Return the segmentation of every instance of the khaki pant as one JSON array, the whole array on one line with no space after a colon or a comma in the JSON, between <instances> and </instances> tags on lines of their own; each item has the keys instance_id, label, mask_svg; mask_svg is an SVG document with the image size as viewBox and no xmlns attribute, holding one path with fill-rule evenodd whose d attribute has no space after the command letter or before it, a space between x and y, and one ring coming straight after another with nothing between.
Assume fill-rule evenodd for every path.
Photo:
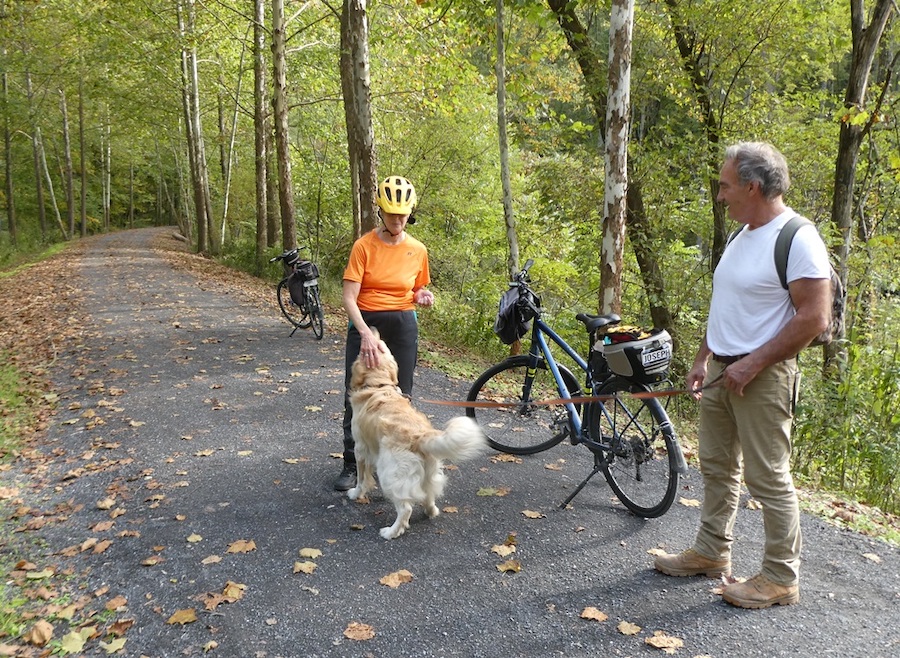
<instances>
[{"instance_id":1,"label":"khaki pant","mask_svg":"<svg viewBox=\"0 0 900 658\"><path fill-rule=\"evenodd\" d=\"M744 480L751 495L762 504L765 533L765 551L760 572L775 583L787 586L797 584L799 577L801 542L798 501L790 470L791 439L790 435L794 406L800 377L795 358L764 369L744 390L744 396L735 395L723 387L714 386L704 391L702 396L699 435L699 455L705 490L700 526L693 549L711 559L724 559L730 557L735 519L739 500L742 464ZM707 382L721 374L724 365L710 360Z\"/></svg>"}]
</instances>

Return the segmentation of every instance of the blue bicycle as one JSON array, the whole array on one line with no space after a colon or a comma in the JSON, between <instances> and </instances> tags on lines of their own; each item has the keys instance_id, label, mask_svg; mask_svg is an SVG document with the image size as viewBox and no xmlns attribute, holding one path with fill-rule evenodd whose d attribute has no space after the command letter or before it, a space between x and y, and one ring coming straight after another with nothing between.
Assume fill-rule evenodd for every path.
<instances>
[{"instance_id":1,"label":"blue bicycle","mask_svg":"<svg viewBox=\"0 0 900 658\"><path fill-rule=\"evenodd\" d=\"M576 315L586 328L590 342L589 356L586 360L543 321L539 298L531 288L528 271L534 262L529 260L511 283L497 323L516 328L511 335L494 327L506 342L523 336L532 323L529 353L512 356L486 370L473 384L466 399L479 405L467 408L467 415L476 419L487 435L490 445L498 451L518 455L529 455L549 449L567 438L572 445L584 445L594 454L594 468L561 505L566 507L595 474L602 472L616 496L632 513L645 518L659 517L669 509L676 495L680 475L688 470L672 424L662 404L653 394L653 386L665 381L672 355L672 340L664 329L647 332L623 331L619 315ZM560 347L584 373L584 389L572 371L554 359L548 339Z\"/></svg>"}]
</instances>

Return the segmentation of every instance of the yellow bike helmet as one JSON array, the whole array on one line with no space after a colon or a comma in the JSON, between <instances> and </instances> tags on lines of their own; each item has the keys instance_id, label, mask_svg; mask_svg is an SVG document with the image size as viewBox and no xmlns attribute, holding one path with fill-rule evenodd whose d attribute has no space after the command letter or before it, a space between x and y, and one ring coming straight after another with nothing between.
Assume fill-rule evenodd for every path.
<instances>
[{"instance_id":1,"label":"yellow bike helmet","mask_svg":"<svg viewBox=\"0 0 900 658\"><path fill-rule=\"evenodd\" d=\"M390 176L380 183L377 190L376 201L381 210L386 213L408 215L412 213L417 203L417 197L413 185L405 178L397 176Z\"/></svg>"}]
</instances>

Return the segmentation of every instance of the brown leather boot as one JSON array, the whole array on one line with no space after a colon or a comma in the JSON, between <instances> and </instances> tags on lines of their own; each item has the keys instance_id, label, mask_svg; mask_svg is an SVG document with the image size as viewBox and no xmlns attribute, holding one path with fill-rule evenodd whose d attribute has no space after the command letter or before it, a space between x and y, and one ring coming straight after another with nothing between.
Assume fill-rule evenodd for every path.
<instances>
[{"instance_id":1,"label":"brown leather boot","mask_svg":"<svg viewBox=\"0 0 900 658\"><path fill-rule=\"evenodd\" d=\"M785 586L775 583L761 573L744 582L731 584L724 589L722 596L725 601L738 607L756 609L768 608L775 604L782 605L788 605L798 603L800 598L798 585Z\"/></svg>"},{"instance_id":2,"label":"brown leather boot","mask_svg":"<svg viewBox=\"0 0 900 658\"><path fill-rule=\"evenodd\" d=\"M714 560L701 555L691 548L676 554L667 554L656 557L654 565L655 569L667 575L680 577L702 575L712 578L716 578L723 575L727 576L731 574L731 564L729 559Z\"/></svg>"}]
</instances>

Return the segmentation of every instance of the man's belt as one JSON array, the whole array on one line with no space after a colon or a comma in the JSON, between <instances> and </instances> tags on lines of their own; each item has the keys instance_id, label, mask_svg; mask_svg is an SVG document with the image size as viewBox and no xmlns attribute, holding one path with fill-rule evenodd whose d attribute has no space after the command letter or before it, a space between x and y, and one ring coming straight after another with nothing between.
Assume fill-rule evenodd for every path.
<instances>
[{"instance_id":1,"label":"man's belt","mask_svg":"<svg viewBox=\"0 0 900 658\"><path fill-rule=\"evenodd\" d=\"M728 365L732 364L742 359L749 354L733 355L722 355L712 354L712 358L713 360L723 364Z\"/></svg>"}]
</instances>

